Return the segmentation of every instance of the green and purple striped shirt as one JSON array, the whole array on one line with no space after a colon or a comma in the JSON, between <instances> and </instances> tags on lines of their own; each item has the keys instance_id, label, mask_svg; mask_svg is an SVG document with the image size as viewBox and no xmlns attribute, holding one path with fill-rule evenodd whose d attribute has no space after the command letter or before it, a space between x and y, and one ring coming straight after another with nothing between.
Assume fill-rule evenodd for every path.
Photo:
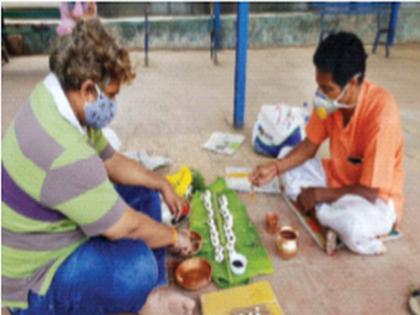
<instances>
[{"instance_id":1,"label":"green and purple striped shirt","mask_svg":"<svg viewBox=\"0 0 420 315\"><path fill-rule=\"evenodd\" d=\"M125 206L108 178L103 161L113 155L114 151L100 130L83 129L78 122L55 76L51 73L44 81L39 83L31 94L28 104L22 107L3 138L2 157L2 298L3 306L10 307L27 308L27 297L30 290L41 295L46 293L57 270L66 258L91 236L102 234L122 216Z\"/></svg>"}]
</instances>

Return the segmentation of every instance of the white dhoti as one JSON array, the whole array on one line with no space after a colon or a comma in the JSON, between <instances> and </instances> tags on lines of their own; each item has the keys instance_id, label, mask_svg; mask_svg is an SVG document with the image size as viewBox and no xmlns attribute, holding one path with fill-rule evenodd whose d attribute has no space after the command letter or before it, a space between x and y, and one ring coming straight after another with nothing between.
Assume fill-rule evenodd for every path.
<instances>
[{"instance_id":1,"label":"white dhoti","mask_svg":"<svg viewBox=\"0 0 420 315\"><path fill-rule=\"evenodd\" d=\"M315 208L318 221L324 226L336 232L339 236L342 242L351 250L360 254L370 255L382 253L385 248L380 237L388 234L392 229L396 221L396 213L394 204L391 198L388 202L378 198L373 204L363 197L356 195L346 195L331 204L325 203L317 204ZM303 188L314 187L327 187L327 179L321 161L315 158L307 161L302 165L287 172L283 175L283 181L286 195L290 198L295 201Z\"/></svg>"}]
</instances>

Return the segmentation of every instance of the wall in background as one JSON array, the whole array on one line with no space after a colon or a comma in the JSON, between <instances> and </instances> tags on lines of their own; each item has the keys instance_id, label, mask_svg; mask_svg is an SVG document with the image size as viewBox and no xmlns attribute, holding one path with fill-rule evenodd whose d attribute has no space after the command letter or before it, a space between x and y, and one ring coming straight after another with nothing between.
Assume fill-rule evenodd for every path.
<instances>
[{"instance_id":1,"label":"wall in background","mask_svg":"<svg viewBox=\"0 0 420 315\"><path fill-rule=\"evenodd\" d=\"M314 9L313 4L303 3L252 3L249 27L249 48L256 48L307 45L316 45L319 39L320 27L320 13ZM152 13L150 19L150 49L208 49L210 45L210 33L211 25L209 12L210 8L209 3L152 3L150 7ZM122 44L134 49L142 49L144 44L144 15L145 3L98 3L98 12L106 24ZM55 29L59 20L31 21L32 20L19 21L12 19L6 19L6 24L9 31L17 30L23 34L23 53L28 54L48 53L49 44L55 37ZM354 32L360 36L366 44L372 44L376 33L376 15L340 15L327 17L326 22L327 28ZM403 3L400 10L396 39L396 43L420 42L420 3ZM235 24L236 16L228 12L234 12L235 4L224 3L222 9L223 13L221 18L222 48L235 48Z\"/></svg>"}]
</instances>

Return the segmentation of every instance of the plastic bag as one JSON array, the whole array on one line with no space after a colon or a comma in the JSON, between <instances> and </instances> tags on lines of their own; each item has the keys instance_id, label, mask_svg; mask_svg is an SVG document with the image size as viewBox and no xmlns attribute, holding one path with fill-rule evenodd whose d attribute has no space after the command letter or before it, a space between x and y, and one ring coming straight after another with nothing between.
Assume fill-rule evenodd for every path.
<instances>
[{"instance_id":1,"label":"plastic bag","mask_svg":"<svg viewBox=\"0 0 420 315\"><path fill-rule=\"evenodd\" d=\"M253 131L252 143L255 151L262 154L274 157L282 157L295 146L302 141L305 136L305 124L308 119L308 114L306 106L302 107L294 107L283 104L278 105L263 105L260 111L256 122Z\"/></svg>"}]
</instances>

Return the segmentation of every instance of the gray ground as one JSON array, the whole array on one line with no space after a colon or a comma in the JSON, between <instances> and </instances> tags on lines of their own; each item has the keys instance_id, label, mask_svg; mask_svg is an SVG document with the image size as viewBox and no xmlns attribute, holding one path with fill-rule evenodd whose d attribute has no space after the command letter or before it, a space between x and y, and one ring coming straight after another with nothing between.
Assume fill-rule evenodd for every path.
<instances>
[{"instance_id":1,"label":"gray ground","mask_svg":"<svg viewBox=\"0 0 420 315\"><path fill-rule=\"evenodd\" d=\"M264 243L269 251L276 270L274 274L258 279L269 279L285 314L405 314L408 290L411 285L420 286L420 239L419 228L420 214L415 200L420 192L417 182L420 172L420 110L418 106L420 71L420 44L394 46L390 60L385 58L382 51L378 55L369 55L367 77L391 91L396 98L400 107L405 137L405 212L401 228L404 235L402 239L388 244L388 254L380 257L361 257L344 250L332 257L325 255L302 228L295 217L280 198L258 195L254 202L245 194L240 197L246 203L250 217L257 225ZM120 107L118 115L112 125L122 140L123 148L133 150L148 149L169 155L174 162L169 171L174 171L184 164L194 167L204 174L208 182L224 172L225 166L254 166L268 159L254 154L250 143L253 124L261 104L284 103L299 106L305 101L310 101L315 90L314 71L311 61L314 47L250 50L248 57L247 108L245 128L239 132L246 136L246 142L233 157L220 156L203 150L201 146L215 129L232 133L234 61L234 51L224 51L219 56L220 66L211 65L208 51L151 51L151 64L149 68L142 67L141 53L133 53L133 58L140 61L135 82L121 91L119 99ZM48 73L48 60L46 56L15 58L2 68L2 132L6 129L18 109L26 100L35 84ZM280 259L274 251L274 239L265 232L263 222L266 211L278 210L281 224L291 224L301 230L301 250L298 257L287 262ZM216 287L210 286L203 291L211 291ZM321 155L327 154L324 146Z\"/></svg>"}]
</instances>

